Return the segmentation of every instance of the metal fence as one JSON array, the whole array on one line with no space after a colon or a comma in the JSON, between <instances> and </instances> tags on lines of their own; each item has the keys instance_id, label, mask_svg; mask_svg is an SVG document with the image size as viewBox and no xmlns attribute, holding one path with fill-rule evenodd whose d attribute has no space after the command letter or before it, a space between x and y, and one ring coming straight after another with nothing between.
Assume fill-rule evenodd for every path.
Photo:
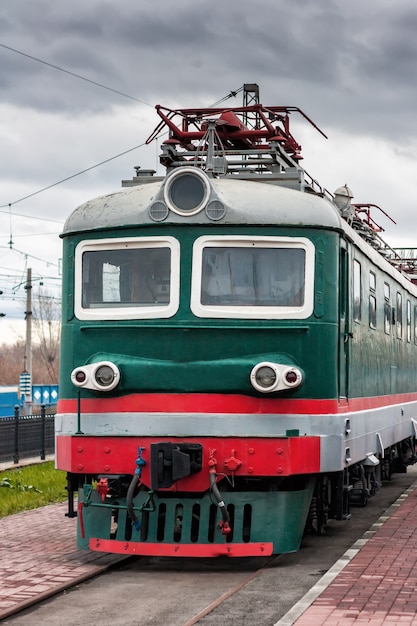
<instances>
[{"instance_id":1,"label":"metal fence","mask_svg":"<svg viewBox=\"0 0 417 626\"><path fill-rule=\"evenodd\" d=\"M42 461L47 455L54 454L55 450L54 431L54 420L55 414L46 414L46 407L42 405L40 415L20 415L20 407L15 406L14 416L10 417L5 417L0 419L0 462L5 462L12 461L17 464L22 459L39 457Z\"/></svg>"}]
</instances>

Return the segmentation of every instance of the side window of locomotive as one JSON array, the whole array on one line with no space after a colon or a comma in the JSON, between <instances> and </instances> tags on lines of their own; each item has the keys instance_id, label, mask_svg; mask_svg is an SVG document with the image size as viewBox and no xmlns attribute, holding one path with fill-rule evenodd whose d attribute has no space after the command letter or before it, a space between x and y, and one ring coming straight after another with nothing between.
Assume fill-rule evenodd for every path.
<instances>
[{"instance_id":1,"label":"side window of locomotive","mask_svg":"<svg viewBox=\"0 0 417 626\"><path fill-rule=\"evenodd\" d=\"M390 291L390 287L388 283L384 283L384 329L386 334L390 334L391 330L391 314Z\"/></svg>"},{"instance_id":2,"label":"side window of locomotive","mask_svg":"<svg viewBox=\"0 0 417 626\"><path fill-rule=\"evenodd\" d=\"M406 330L407 342L411 343L411 304L410 300L407 300L406 305Z\"/></svg>"},{"instance_id":3,"label":"side window of locomotive","mask_svg":"<svg viewBox=\"0 0 417 626\"><path fill-rule=\"evenodd\" d=\"M417 306L414 306L414 342L417 346Z\"/></svg>"},{"instance_id":4,"label":"side window of locomotive","mask_svg":"<svg viewBox=\"0 0 417 626\"><path fill-rule=\"evenodd\" d=\"M369 297L369 322L370 328L376 329L377 323L376 295L376 277L375 273L371 271L369 277L369 288L370 292Z\"/></svg>"},{"instance_id":5,"label":"side window of locomotive","mask_svg":"<svg viewBox=\"0 0 417 626\"><path fill-rule=\"evenodd\" d=\"M353 317L355 321L360 322L362 317L362 301L361 278L361 266L360 261L354 260L353 269Z\"/></svg>"},{"instance_id":6,"label":"side window of locomotive","mask_svg":"<svg viewBox=\"0 0 417 626\"><path fill-rule=\"evenodd\" d=\"M179 251L175 245L159 240L142 239L133 241L109 240L105 242L83 242L76 252L76 315L81 319L127 319L157 317L168 317L174 314L178 307L178 278L173 279L173 264L178 267Z\"/></svg>"},{"instance_id":7,"label":"side window of locomotive","mask_svg":"<svg viewBox=\"0 0 417 626\"><path fill-rule=\"evenodd\" d=\"M194 313L201 317L243 317L298 318L306 317L312 313L313 289L314 249L310 241L300 238L291 240L280 238L211 238L203 237L195 242L194 252L192 298L191 307Z\"/></svg>"},{"instance_id":8,"label":"side window of locomotive","mask_svg":"<svg viewBox=\"0 0 417 626\"><path fill-rule=\"evenodd\" d=\"M396 297L396 322L397 334L397 338L402 339L403 332L402 327L402 294L399 292L397 292Z\"/></svg>"}]
</instances>

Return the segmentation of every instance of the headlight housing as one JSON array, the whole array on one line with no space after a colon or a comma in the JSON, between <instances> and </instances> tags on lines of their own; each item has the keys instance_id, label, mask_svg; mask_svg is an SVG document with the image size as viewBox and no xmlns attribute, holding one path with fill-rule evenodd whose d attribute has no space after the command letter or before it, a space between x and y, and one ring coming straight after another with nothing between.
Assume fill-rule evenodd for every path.
<instances>
[{"instance_id":1,"label":"headlight housing","mask_svg":"<svg viewBox=\"0 0 417 626\"><path fill-rule=\"evenodd\" d=\"M120 370L116 365L109 361L101 361L101 362L85 365L74 369L71 374L71 380L74 385L78 387L98 391L111 391L117 386L120 380Z\"/></svg>"},{"instance_id":2,"label":"headlight housing","mask_svg":"<svg viewBox=\"0 0 417 626\"><path fill-rule=\"evenodd\" d=\"M194 167L182 167L171 175L167 180L164 191L164 199L167 206L176 214L182 216L193 216L202 210L207 204L210 194L210 186L206 175Z\"/></svg>"},{"instance_id":3,"label":"headlight housing","mask_svg":"<svg viewBox=\"0 0 417 626\"><path fill-rule=\"evenodd\" d=\"M261 362L254 366L250 374L250 381L255 390L262 393L270 393L292 389L299 387L303 381L303 375L300 369L297 367L279 364L265 361Z\"/></svg>"}]
</instances>

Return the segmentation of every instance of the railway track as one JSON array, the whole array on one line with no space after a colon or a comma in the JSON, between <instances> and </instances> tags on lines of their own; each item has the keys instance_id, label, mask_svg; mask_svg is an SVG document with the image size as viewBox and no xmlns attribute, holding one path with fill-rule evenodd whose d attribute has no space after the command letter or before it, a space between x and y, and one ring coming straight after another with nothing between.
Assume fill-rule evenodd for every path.
<instances>
[{"instance_id":1,"label":"railway track","mask_svg":"<svg viewBox=\"0 0 417 626\"><path fill-rule=\"evenodd\" d=\"M283 554L267 560L267 563L258 569L252 574L236 585L206 607L183 625L186 626L193 626L199 622L213 611L221 607L221 605L251 582L256 578L261 575L265 567L267 567L273 563L275 563L284 558Z\"/></svg>"}]
</instances>

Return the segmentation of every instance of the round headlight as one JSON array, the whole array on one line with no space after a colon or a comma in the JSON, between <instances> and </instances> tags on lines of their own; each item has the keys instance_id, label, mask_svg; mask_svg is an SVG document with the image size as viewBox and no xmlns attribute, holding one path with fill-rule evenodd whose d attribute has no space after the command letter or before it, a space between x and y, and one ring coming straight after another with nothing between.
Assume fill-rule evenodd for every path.
<instances>
[{"instance_id":1,"label":"round headlight","mask_svg":"<svg viewBox=\"0 0 417 626\"><path fill-rule=\"evenodd\" d=\"M303 381L303 373L299 368L278 363L263 361L254 366L250 374L250 381L255 390L262 393L269 393L286 391L294 389L300 386Z\"/></svg>"},{"instance_id":2,"label":"round headlight","mask_svg":"<svg viewBox=\"0 0 417 626\"><path fill-rule=\"evenodd\" d=\"M103 365L96 369L95 376L96 381L99 385L107 387L111 385L115 378L115 373L113 369L108 365Z\"/></svg>"},{"instance_id":3,"label":"round headlight","mask_svg":"<svg viewBox=\"0 0 417 626\"><path fill-rule=\"evenodd\" d=\"M104 362L97 363L94 370L94 381L97 389L105 391L109 391L115 388L119 382L120 378L120 372L117 366L111 362L107 361L102 361Z\"/></svg>"},{"instance_id":4,"label":"round headlight","mask_svg":"<svg viewBox=\"0 0 417 626\"><path fill-rule=\"evenodd\" d=\"M277 380L277 376L275 371L271 367L267 366L263 366L257 370L255 375L255 379L258 384L259 385L264 388L269 388L273 386Z\"/></svg>"},{"instance_id":5,"label":"round headlight","mask_svg":"<svg viewBox=\"0 0 417 626\"><path fill-rule=\"evenodd\" d=\"M116 365L109 361L103 361L95 363L90 363L77 368L72 371L71 376L72 383L76 386L96 391L110 391L116 387L120 380L120 370Z\"/></svg>"},{"instance_id":6,"label":"round headlight","mask_svg":"<svg viewBox=\"0 0 417 626\"><path fill-rule=\"evenodd\" d=\"M174 213L184 216L191 216L197 214L207 203L210 193L210 188L209 183L205 175L199 169L188 167L179 170L170 176L167 181L164 193L164 198L167 205Z\"/></svg>"},{"instance_id":7,"label":"round headlight","mask_svg":"<svg viewBox=\"0 0 417 626\"><path fill-rule=\"evenodd\" d=\"M252 386L258 391L265 393L273 392L279 384L280 380L278 367L273 363L267 362L263 362L256 365L251 371L250 378Z\"/></svg>"}]
</instances>

